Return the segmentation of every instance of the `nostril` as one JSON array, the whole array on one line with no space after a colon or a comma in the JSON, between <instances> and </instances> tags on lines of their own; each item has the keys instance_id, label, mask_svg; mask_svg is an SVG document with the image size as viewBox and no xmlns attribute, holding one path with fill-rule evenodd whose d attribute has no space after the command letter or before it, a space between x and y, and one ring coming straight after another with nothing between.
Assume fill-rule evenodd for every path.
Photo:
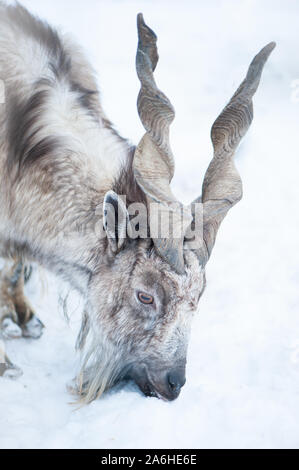
<instances>
[{"instance_id":1,"label":"nostril","mask_svg":"<svg viewBox=\"0 0 299 470\"><path fill-rule=\"evenodd\" d=\"M168 373L168 383L170 391L175 394L179 392L183 384L180 381L178 375L174 373L170 373L169 375Z\"/></svg>"}]
</instances>

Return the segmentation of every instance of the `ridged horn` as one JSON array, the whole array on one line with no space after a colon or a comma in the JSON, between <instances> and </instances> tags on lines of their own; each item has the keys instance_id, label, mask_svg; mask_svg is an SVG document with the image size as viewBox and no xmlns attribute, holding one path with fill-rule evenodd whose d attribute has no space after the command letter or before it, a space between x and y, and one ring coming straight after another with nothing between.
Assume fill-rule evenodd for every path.
<instances>
[{"instance_id":1,"label":"ridged horn","mask_svg":"<svg viewBox=\"0 0 299 470\"><path fill-rule=\"evenodd\" d=\"M163 92L159 90L155 82L153 74L158 61L157 36L145 23L142 14L138 14L137 18L138 38L138 45L136 59L136 66L137 74L141 84L141 88L138 96L137 105L139 115L146 132L136 149L134 156L133 167L136 181L147 197L148 205L158 202L161 215L160 225L153 227L153 220L152 213L150 213L150 225L152 233L165 233L169 230L169 237L151 235L158 254L164 259L179 273L184 273L183 243L185 230L192 222L191 214L177 201L170 188L170 182L174 173L174 160L169 141L169 127L175 116L174 108Z\"/></svg>"},{"instance_id":2,"label":"ridged horn","mask_svg":"<svg viewBox=\"0 0 299 470\"><path fill-rule=\"evenodd\" d=\"M246 77L214 123L211 130L211 138L214 149L214 156L204 177L201 201L203 205L203 235L204 243L199 253L200 263L204 266L209 258L214 245L218 229L228 210L236 204L242 198L242 182L234 163L234 154L242 138L246 133L253 119L253 107L252 98L258 87L264 65L275 46L275 42L271 42L262 49L254 58L249 67Z\"/></svg>"}]
</instances>

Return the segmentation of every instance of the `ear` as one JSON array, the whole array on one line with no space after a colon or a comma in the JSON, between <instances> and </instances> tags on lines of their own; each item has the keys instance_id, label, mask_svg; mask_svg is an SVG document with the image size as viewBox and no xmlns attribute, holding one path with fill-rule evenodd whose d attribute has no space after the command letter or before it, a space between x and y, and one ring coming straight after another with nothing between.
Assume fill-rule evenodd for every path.
<instances>
[{"instance_id":1,"label":"ear","mask_svg":"<svg viewBox=\"0 0 299 470\"><path fill-rule=\"evenodd\" d=\"M103 208L103 222L107 237L111 248L113 252L116 252L123 248L127 235L127 227L129 223L129 215L124 201L122 197L118 196L114 191L108 191L104 197Z\"/></svg>"}]
</instances>

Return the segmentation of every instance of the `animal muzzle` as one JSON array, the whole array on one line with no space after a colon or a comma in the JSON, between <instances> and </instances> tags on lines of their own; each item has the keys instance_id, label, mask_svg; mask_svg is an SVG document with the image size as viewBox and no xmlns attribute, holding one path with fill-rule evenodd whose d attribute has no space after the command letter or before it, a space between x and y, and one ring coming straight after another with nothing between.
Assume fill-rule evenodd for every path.
<instances>
[{"instance_id":1,"label":"animal muzzle","mask_svg":"<svg viewBox=\"0 0 299 470\"><path fill-rule=\"evenodd\" d=\"M141 390L145 395L162 399L166 401L170 401L175 400L179 396L181 389L186 382L185 373L185 367L180 367L174 368L166 372L154 372L145 367L140 371L136 372L132 371L131 376Z\"/></svg>"}]
</instances>

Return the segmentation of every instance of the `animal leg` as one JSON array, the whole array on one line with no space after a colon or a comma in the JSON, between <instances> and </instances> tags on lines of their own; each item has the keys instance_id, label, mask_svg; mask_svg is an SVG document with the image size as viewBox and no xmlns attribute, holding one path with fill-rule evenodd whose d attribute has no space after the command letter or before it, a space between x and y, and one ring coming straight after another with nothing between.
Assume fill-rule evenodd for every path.
<instances>
[{"instance_id":1,"label":"animal leg","mask_svg":"<svg viewBox=\"0 0 299 470\"><path fill-rule=\"evenodd\" d=\"M29 271L21 260L12 263L7 263L1 273L0 282L0 329L4 338L17 338L22 336L26 337L37 338L41 336L44 325L36 316L30 303L24 294L24 287L25 279Z\"/></svg>"}]
</instances>

